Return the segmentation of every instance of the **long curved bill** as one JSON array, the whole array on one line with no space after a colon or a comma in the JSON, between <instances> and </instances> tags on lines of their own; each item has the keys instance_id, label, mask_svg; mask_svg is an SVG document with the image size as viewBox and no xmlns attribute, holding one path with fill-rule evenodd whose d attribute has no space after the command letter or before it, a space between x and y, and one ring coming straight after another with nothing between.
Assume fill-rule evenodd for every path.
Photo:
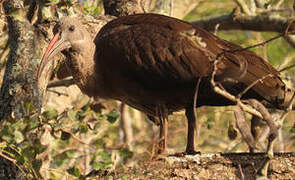
<instances>
[{"instance_id":1,"label":"long curved bill","mask_svg":"<svg viewBox=\"0 0 295 180\"><path fill-rule=\"evenodd\" d=\"M56 33L50 42L44 54L39 67L37 77L39 82L39 80L46 66L50 62L54 59L53 57L59 52L60 52L65 49L71 47L71 44L65 39L57 33Z\"/></svg>"}]
</instances>

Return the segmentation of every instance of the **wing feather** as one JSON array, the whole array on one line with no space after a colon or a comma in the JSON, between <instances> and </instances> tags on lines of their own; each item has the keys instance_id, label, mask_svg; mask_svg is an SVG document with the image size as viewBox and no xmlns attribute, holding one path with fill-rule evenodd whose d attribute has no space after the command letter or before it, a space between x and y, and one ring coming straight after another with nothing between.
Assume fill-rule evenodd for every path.
<instances>
[{"instance_id":1,"label":"wing feather","mask_svg":"<svg viewBox=\"0 0 295 180\"><path fill-rule=\"evenodd\" d=\"M160 84L164 82L171 83L191 82L198 77L207 77L211 75L213 68L213 62L219 54L225 51L224 56L221 61L220 69L217 76L229 76L234 77L246 85L250 84L254 81L268 74L272 74L273 77L266 78L263 82L259 82L254 88L259 94L269 99L268 95L273 96L277 96L279 90L285 86L278 76L279 72L261 58L249 50L237 51L232 51L238 49L242 49L242 47L220 39L212 34L198 27L180 20L160 15L150 14L144 14L142 15L133 15L116 19L104 26L95 39L95 43L97 47L97 51L107 51L112 50L115 58L108 57L110 53L101 53L102 58L106 58L109 65L120 66L117 71L122 71L122 74L128 74L128 76L140 76L140 78L136 77L144 82L147 87L154 86L158 83Z\"/></svg>"}]
</instances>

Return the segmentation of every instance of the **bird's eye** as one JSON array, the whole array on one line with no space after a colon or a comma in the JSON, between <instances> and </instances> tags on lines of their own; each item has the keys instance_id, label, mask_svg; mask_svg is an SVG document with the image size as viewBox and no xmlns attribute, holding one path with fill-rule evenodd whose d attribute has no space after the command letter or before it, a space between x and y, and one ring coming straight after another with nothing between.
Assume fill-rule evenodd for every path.
<instances>
[{"instance_id":1,"label":"bird's eye","mask_svg":"<svg viewBox=\"0 0 295 180\"><path fill-rule=\"evenodd\" d=\"M69 27L69 31L73 32L75 29L75 25L74 27L73 25Z\"/></svg>"}]
</instances>

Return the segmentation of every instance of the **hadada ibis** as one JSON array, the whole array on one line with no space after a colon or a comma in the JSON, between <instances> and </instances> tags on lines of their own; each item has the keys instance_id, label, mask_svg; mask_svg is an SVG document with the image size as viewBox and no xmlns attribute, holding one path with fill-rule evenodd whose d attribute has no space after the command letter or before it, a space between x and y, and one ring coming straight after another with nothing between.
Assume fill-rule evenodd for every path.
<instances>
[{"instance_id":1,"label":"hadada ibis","mask_svg":"<svg viewBox=\"0 0 295 180\"><path fill-rule=\"evenodd\" d=\"M194 153L196 149L196 120L194 114L194 109L203 105L214 106L221 106L234 105L235 103L215 92L211 85L210 80L213 70L213 64L219 54L224 53L220 58L215 76L215 80L221 84L229 92L234 95L238 94L255 81L267 75L242 96L242 99L254 99L265 102L276 108L285 108L294 92L287 88L279 76L279 72L268 63L254 53L248 50L236 51L240 46L221 39L209 32L190 23L167 16L154 14L137 14L117 18L106 24L99 32L94 40L80 22L76 18L63 17L54 29L54 36L45 53L38 71L39 80L45 67L57 53L62 51L67 55L66 64L80 90L89 96L114 99L121 101L143 112L152 117L161 117L161 136L164 140L163 148L166 147L167 124L166 117L176 111L184 109L188 122L188 132L186 153ZM197 97L194 103L195 93Z\"/></svg>"}]
</instances>

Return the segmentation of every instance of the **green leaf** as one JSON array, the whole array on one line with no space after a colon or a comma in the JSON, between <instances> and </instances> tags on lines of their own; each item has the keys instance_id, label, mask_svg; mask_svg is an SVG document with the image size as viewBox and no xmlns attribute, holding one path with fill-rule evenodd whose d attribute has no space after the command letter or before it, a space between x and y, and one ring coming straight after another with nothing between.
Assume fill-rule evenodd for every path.
<instances>
[{"instance_id":1,"label":"green leaf","mask_svg":"<svg viewBox=\"0 0 295 180\"><path fill-rule=\"evenodd\" d=\"M31 102L26 102L25 104L25 108L27 111L28 116L32 111L33 113L34 107L32 102Z\"/></svg>"},{"instance_id":2,"label":"green leaf","mask_svg":"<svg viewBox=\"0 0 295 180\"><path fill-rule=\"evenodd\" d=\"M72 167L68 169L67 170L68 173L76 177L80 177L81 175L80 171L77 167L73 166L75 167Z\"/></svg>"},{"instance_id":3,"label":"green leaf","mask_svg":"<svg viewBox=\"0 0 295 180\"><path fill-rule=\"evenodd\" d=\"M230 124L228 128L228 136L230 140L232 140L236 139L237 135L238 132L236 131L232 124Z\"/></svg>"},{"instance_id":4,"label":"green leaf","mask_svg":"<svg viewBox=\"0 0 295 180\"><path fill-rule=\"evenodd\" d=\"M20 155L16 156L17 164L23 165L25 162L25 158L23 157L25 156Z\"/></svg>"},{"instance_id":5,"label":"green leaf","mask_svg":"<svg viewBox=\"0 0 295 180\"><path fill-rule=\"evenodd\" d=\"M99 170L105 167L105 164L102 162L92 162L91 165L93 169L98 170Z\"/></svg>"},{"instance_id":6,"label":"green leaf","mask_svg":"<svg viewBox=\"0 0 295 180\"><path fill-rule=\"evenodd\" d=\"M118 111L114 109L115 110L113 110L106 115L107 116L107 120L111 123L117 122L116 121L120 115L119 111Z\"/></svg>"},{"instance_id":7,"label":"green leaf","mask_svg":"<svg viewBox=\"0 0 295 180\"><path fill-rule=\"evenodd\" d=\"M133 168L132 172L135 176L137 173L137 169L135 168Z\"/></svg>"},{"instance_id":8,"label":"green leaf","mask_svg":"<svg viewBox=\"0 0 295 180\"><path fill-rule=\"evenodd\" d=\"M98 139L93 142L91 143L97 148L103 148L103 147L105 144L104 140L100 139Z\"/></svg>"},{"instance_id":9,"label":"green leaf","mask_svg":"<svg viewBox=\"0 0 295 180\"><path fill-rule=\"evenodd\" d=\"M67 162L68 162L69 158L68 160L66 153L61 153L63 154L60 154L54 157L54 160L53 167L58 167Z\"/></svg>"},{"instance_id":10,"label":"green leaf","mask_svg":"<svg viewBox=\"0 0 295 180\"><path fill-rule=\"evenodd\" d=\"M129 176L127 175L123 175L122 179L123 177L123 180L128 180L129 178Z\"/></svg>"},{"instance_id":11,"label":"green leaf","mask_svg":"<svg viewBox=\"0 0 295 180\"><path fill-rule=\"evenodd\" d=\"M213 118L208 118L207 123L206 121L207 125L207 129L211 129L213 127L214 123L215 123Z\"/></svg>"},{"instance_id":12,"label":"green leaf","mask_svg":"<svg viewBox=\"0 0 295 180\"><path fill-rule=\"evenodd\" d=\"M61 1L59 0L52 0L52 3L57 4Z\"/></svg>"},{"instance_id":13,"label":"green leaf","mask_svg":"<svg viewBox=\"0 0 295 180\"><path fill-rule=\"evenodd\" d=\"M72 119L76 119L76 112L72 109L68 111L68 116Z\"/></svg>"},{"instance_id":14,"label":"green leaf","mask_svg":"<svg viewBox=\"0 0 295 180\"><path fill-rule=\"evenodd\" d=\"M23 152L23 156L28 159L35 159L36 155L36 149L35 151L34 147L28 147L24 149Z\"/></svg>"},{"instance_id":15,"label":"green leaf","mask_svg":"<svg viewBox=\"0 0 295 180\"><path fill-rule=\"evenodd\" d=\"M83 109L81 110L86 111L90 109L90 108L89 104L87 104L81 108Z\"/></svg>"},{"instance_id":16,"label":"green leaf","mask_svg":"<svg viewBox=\"0 0 295 180\"><path fill-rule=\"evenodd\" d=\"M80 133L86 133L87 132L89 128L88 129L88 125L82 123L79 125L79 129Z\"/></svg>"},{"instance_id":17,"label":"green leaf","mask_svg":"<svg viewBox=\"0 0 295 180\"><path fill-rule=\"evenodd\" d=\"M41 160L37 160L35 159L32 163L33 169L38 172L39 172L40 169L42 165L42 161Z\"/></svg>"},{"instance_id":18,"label":"green leaf","mask_svg":"<svg viewBox=\"0 0 295 180\"><path fill-rule=\"evenodd\" d=\"M37 140L36 140L32 147L32 149L33 147L35 151L38 155L39 154L45 151L46 149L46 147L41 144L40 139L39 139Z\"/></svg>"},{"instance_id":19,"label":"green leaf","mask_svg":"<svg viewBox=\"0 0 295 180\"><path fill-rule=\"evenodd\" d=\"M76 114L76 119L81 122L83 121L86 116L86 113L81 111L78 111Z\"/></svg>"},{"instance_id":20,"label":"green leaf","mask_svg":"<svg viewBox=\"0 0 295 180\"><path fill-rule=\"evenodd\" d=\"M76 150L69 150L65 152L68 157L70 158L74 158L76 153Z\"/></svg>"},{"instance_id":21,"label":"green leaf","mask_svg":"<svg viewBox=\"0 0 295 180\"><path fill-rule=\"evenodd\" d=\"M58 113L56 109L52 108L51 108L47 110L42 113L43 116L47 119L56 119L58 115Z\"/></svg>"},{"instance_id":22,"label":"green leaf","mask_svg":"<svg viewBox=\"0 0 295 180\"><path fill-rule=\"evenodd\" d=\"M37 120L33 121L35 120L32 121L32 119L29 123L30 127L30 129L33 129L38 127L40 123L41 122Z\"/></svg>"},{"instance_id":23,"label":"green leaf","mask_svg":"<svg viewBox=\"0 0 295 180\"><path fill-rule=\"evenodd\" d=\"M100 156L104 163L105 164L107 165L112 163L111 155L105 151L102 151L98 153L98 156Z\"/></svg>"},{"instance_id":24,"label":"green leaf","mask_svg":"<svg viewBox=\"0 0 295 180\"><path fill-rule=\"evenodd\" d=\"M97 114L97 120L102 120L106 119L106 115L105 115L98 113Z\"/></svg>"},{"instance_id":25,"label":"green leaf","mask_svg":"<svg viewBox=\"0 0 295 180\"><path fill-rule=\"evenodd\" d=\"M132 152L127 149L120 149L118 152L120 157L123 159L130 158L133 156L133 152Z\"/></svg>"}]
</instances>

